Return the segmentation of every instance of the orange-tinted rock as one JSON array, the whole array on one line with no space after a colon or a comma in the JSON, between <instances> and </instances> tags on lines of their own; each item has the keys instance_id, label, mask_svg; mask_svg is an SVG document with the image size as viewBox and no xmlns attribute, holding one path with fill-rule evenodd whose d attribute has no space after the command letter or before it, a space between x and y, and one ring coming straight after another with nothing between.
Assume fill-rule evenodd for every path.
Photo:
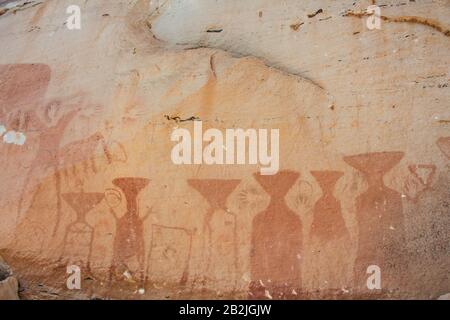
<instances>
[{"instance_id":1,"label":"orange-tinted rock","mask_svg":"<svg viewBox=\"0 0 450 320\"><path fill-rule=\"evenodd\" d=\"M66 292L61 297L80 297L66 289L66 266L76 263L81 269L83 281L81 295L120 298L256 298L270 299L387 297L434 298L448 291L449 215L448 63L444 54L450 50L444 17L450 14L448 7L436 1L410 2L404 6L382 6L382 29L370 30L365 27L365 4L327 1L250 1L246 6L230 1L205 1L192 8L188 2L168 0L168 4L156 9L156 1L90 1L81 6L82 30L69 30L66 25L68 0L25 5L15 13L0 3L0 162L0 247L18 277ZM274 175L260 175L261 163L174 165L170 155L175 143L170 137L176 128L192 132L196 121L202 121L203 131L214 128L224 135L227 129L279 130L279 171ZM367 266L381 267L381 291L367 288Z\"/></svg>"}]
</instances>

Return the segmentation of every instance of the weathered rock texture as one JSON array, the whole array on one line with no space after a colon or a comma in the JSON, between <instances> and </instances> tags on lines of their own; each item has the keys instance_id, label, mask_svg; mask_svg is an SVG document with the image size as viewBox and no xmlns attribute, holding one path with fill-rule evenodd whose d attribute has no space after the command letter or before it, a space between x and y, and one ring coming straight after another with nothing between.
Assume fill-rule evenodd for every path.
<instances>
[{"instance_id":1,"label":"weathered rock texture","mask_svg":"<svg viewBox=\"0 0 450 320\"><path fill-rule=\"evenodd\" d=\"M18 292L19 288L18 287L18 283L17 279L13 276L9 267L0 255L0 300L19 300Z\"/></svg>"},{"instance_id":2,"label":"weathered rock texture","mask_svg":"<svg viewBox=\"0 0 450 320\"><path fill-rule=\"evenodd\" d=\"M24 298L108 297L119 298L266 298L280 299L325 298L435 298L449 292L450 212L450 178L449 1L376 1L382 10L381 30L367 30L365 10L373 1L248 1L228 0L106 1L51 0L39 2L0 1L0 126L17 133L17 143L0 143L1 170L0 225L0 248L24 283ZM256 165L173 165L170 156L174 143L169 139L174 127L193 129L193 121L183 119L202 119L204 128L280 129L280 173L273 176L261 176ZM78 264L82 271L82 291L66 290L66 265ZM78 3L82 14L82 30L67 30L67 6ZM382 273L382 290L369 290L366 285L368 265L379 265ZM51 294L40 294L44 285Z\"/></svg>"}]
</instances>

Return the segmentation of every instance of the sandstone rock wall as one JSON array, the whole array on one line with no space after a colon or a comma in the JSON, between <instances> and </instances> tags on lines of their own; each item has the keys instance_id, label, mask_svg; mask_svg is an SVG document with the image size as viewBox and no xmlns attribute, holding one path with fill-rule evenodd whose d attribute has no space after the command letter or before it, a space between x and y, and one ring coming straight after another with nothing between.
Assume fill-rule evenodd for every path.
<instances>
[{"instance_id":1,"label":"sandstone rock wall","mask_svg":"<svg viewBox=\"0 0 450 320\"><path fill-rule=\"evenodd\" d=\"M102 1L49 0L41 2L0 1L0 116L1 144L0 248L25 280L65 290L66 265L79 265L86 280L82 290L88 295L135 298L145 291L144 298L247 297L253 298L366 297L434 298L449 292L449 161L450 157L449 98L450 1L377 1L383 16L380 30L368 30L364 13L372 1L180 1ZM174 165L170 157L174 143L170 138L175 127L191 130L199 119L205 129L251 128L280 130L280 173L261 177L258 165ZM68 30L66 8L74 3L81 7L82 30ZM367 266L378 265L382 273L382 290L367 290Z\"/></svg>"}]
</instances>

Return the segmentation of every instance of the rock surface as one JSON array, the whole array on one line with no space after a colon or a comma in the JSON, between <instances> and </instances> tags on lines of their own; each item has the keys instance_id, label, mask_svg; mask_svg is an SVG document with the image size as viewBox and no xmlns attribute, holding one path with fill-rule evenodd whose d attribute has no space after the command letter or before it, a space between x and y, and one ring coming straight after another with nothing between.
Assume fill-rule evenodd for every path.
<instances>
[{"instance_id":1,"label":"rock surface","mask_svg":"<svg viewBox=\"0 0 450 320\"><path fill-rule=\"evenodd\" d=\"M0 255L0 300L19 300L18 292L19 286L17 279L13 275L12 277L11 271L9 267Z\"/></svg>"},{"instance_id":2,"label":"rock surface","mask_svg":"<svg viewBox=\"0 0 450 320\"><path fill-rule=\"evenodd\" d=\"M0 281L0 300L19 300L18 291L18 282L16 278L14 277L8 277L8 278L2 281Z\"/></svg>"},{"instance_id":3,"label":"rock surface","mask_svg":"<svg viewBox=\"0 0 450 320\"><path fill-rule=\"evenodd\" d=\"M450 293L446 293L448 294L443 295L438 298L438 300L450 300Z\"/></svg>"},{"instance_id":4,"label":"rock surface","mask_svg":"<svg viewBox=\"0 0 450 320\"><path fill-rule=\"evenodd\" d=\"M25 284L24 298L132 298L137 299L222 298L436 298L449 290L450 215L449 48L450 5L448 1L379 1L383 18L380 30L368 30L363 12L373 1L240 1L236 0L166 1L80 1L81 30L68 30L66 9L77 0L19 1L0 1L0 155L3 166L0 176L0 250ZM199 119L205 129L280 129L280 173L261 177L258 165L175 165L171 159L171 134L176 127L192 131ZM81 267L82 290L67 290L67 265ZM381 290L369 290L366 284L370 264L381 268Z\"/></svg>"}]
</instances>

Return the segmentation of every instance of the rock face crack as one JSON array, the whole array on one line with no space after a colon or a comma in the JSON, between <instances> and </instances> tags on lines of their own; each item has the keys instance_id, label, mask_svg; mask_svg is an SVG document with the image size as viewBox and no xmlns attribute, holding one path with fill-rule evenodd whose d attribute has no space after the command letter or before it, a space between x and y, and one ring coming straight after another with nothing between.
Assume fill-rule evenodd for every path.
<instances>
[{"instance_id":1,"label":"rock face crack","mask_svg":"<svg viewBox=\"0 0 450 320\"><path fill-rule=\"evenodd\" d=\"M224 30L223 29L219 29L214 28L210 29L209 29L205 32L210 33L220 33Z\"/></svg>"},{"instance_id":2,"label":"rock face crack","mask_svg":"<svg viewBox=\"0 0 450 320\"><path fill-rule=\"evenodd\" d=\"M308 77L279 66L276 66L265 59L256 55L243 55L242 53L206 45L201 44L179 43L175 45L184 46L183 50L189 50L210 49L219 50L229 54L233 57L251 57L259 60L263 62L267 66L288 75L297 77L314 85L323 90L326 90L326 88L314 80ZM213 76L215 76L214 63L213 57L211 57L210 62L211 68L211 72L213 72Z\"/></svg>"},{"instance_id":3,"label":"rock face crack","mask_svg":"<svg viewBox=\"0 0 450 320\"><path fill-rule=\"evenodd\" d=\"M308 18L312 18L321 13L323 13L323 9L318 9L317 11L311 14L306 15L308 16Z\"/></svg>"},{"instance_id":4,"label":"rock face crack","mask_svg":"<svg viewBox=\"0 0 450 320\"><path fill-rule=\"evenodd\" d=\"M197 116L192 116L188 118L184 119L178 116L173 116L165 115L165 118L170 121L175 121L177 123L181 123L191 121L200 121L200 118L196 117Z\"/></svg>"},{"instance_id":5,"label":"rock face crack","mask_svg":"<svg viewBox=\"0 0 450 320\"><path fill-rule=\"evenodd\" d=\"M406 16L392 17L381 15L378 17L384 21L394 23L408 23L419 24L427 26L432 28L442 33L446 36L450 36L450 29L444 26L439 22L433 19L415 16ZM355 17L360 18L373 15L366 12L357 12L349 11L343 14L344 17Z\"/></svg>"},{"instance_id":6,"label":"rock face crack","mask_svg":"<svg viewBox=\"0 0 450 320\"><path fill-rule=\"evenodd\" d=\"M305 23L303 22L298 22L300 23L291 24L290 27L293 31L298 31L300 27L301 26Z\"/></svg>"},{"instance_id":7,"label":"rock face crack","mask_svg":"<svg viewBox=\"0 0 450 320\"><path fill-rule=\"evenodd\" d=\"M16 5L12 7L8 7L0 8L0 16L4 15L9 12L13 13L14 14L18 12L19 11L25 10L42 4L44 2L29 1L27 1Z\"/></svg>"}]
</instances>

